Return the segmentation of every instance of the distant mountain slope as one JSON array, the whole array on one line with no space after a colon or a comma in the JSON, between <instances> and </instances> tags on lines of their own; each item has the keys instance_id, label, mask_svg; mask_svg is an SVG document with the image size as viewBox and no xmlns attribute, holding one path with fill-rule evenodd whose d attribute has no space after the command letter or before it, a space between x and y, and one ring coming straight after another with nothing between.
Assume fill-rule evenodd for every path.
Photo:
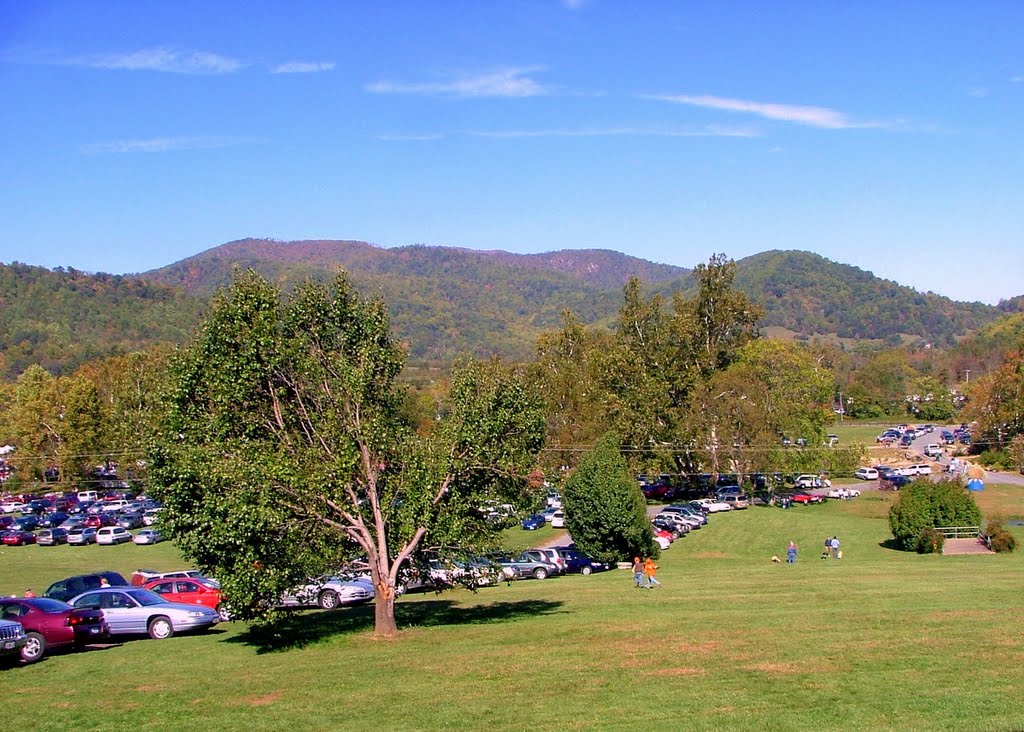
<instances>
[{"instance_id":1,"label":"distant mountain slope","mask_svg":"<svg viewBox=\"0 0 1024 732\"><path fill-rule=\"evenodd\" d=\"M29 365L38 364L54 373L68 373L81 364L99 357L138 350L156 343L177 343L185 340L197 321L202 304L181 290L131 277L102 274L92 275L72 270L52 270L15 263L10 265L0 264L0 381L15 378Z\"/></svg>"},{"instance_id":2,"label":"distant mountain slope","mask_svg":"<svg viewBox=\"0 0 1024 732\"><path fill-rule=\"evenodd\" d=\"M767 310L762 324L779 326L804 334L835 334L844 338L867 339L891 339L900 335L916 336L937 345L951 346L957 338L997 318L1001 313L997 308L979 303L963 303L930 293L926 294L884 279L853 266L836 263L818 255L799 251L768 251L737 261L736 285Z\"/></svg>"},{"instance_id":3,"label":"distant mountain slope","mask_svg":"<svg viewBox=\"0 0 1024 732\"><path fill-rule=\"evenodd\" d=\"M481 251L459 248L416 245L392 248L380 248L364 242L348 240L305 240L288 242L264 239L242 239L218 246L171 265L144 274L148 279L178 286L197 293L209 292L230 281L232 267L237 266L294 275L301 271L316 272L328 271L341 267L353 274L388 274L404 276L445 276L455 269L470 275L473 268L495 270L497 265L518 270L560 274L599 289L618 289L633 275L650 284L685 277L690 270L670 265L660 264L608 250L566 250L536 254L517 254L501 251Z\"/></svg>"},{"instance_id":4,"label":"distant mountain slope","mask_svg":"<svg viewBox=\"0 0 1024 732\"><path fill-rule=\"evenodd\" d=\"M617 311L622 286L632 274L665 279L687 273L681 268L656 264L615 252L591 250L528 255L440 247L414 246L385 249L354 241L310 241L282 242L247 238L220 246L144 275L147 279L182 288L203 298L230 282L234 268L252 268L285 289L304 278L325 279L343 267L362 293L382 296L391 309L398 334L409 343L413 359L446 360L463 353L485 356L497 353L518 358L530 357L537 335L558 325L563 311L570 308L588 323L600 320Z\"/></svg>"},{"instance_id":5,"label":"distant mountain slope","mask_svg":"<svg viewBox=\"0 0 1024 732\"><path fill-rule=\"evenodd\" d=\"M694 286L691 271L604 250L563 251L529 255L422 246L383 249L359 241L279 241L247 239L222 245L144 275L116 276L15 265L0 267L0 379L11 379L31 363L40 363L53 372L67 372L86 360L162 342L183 342L190 334L212 292L230 282L234 268L253 268L286 291L304 278L327 279L343 267L363 294L382 296L389 306L398 336L407 341L412 361L444 363L461 354L530 359L539 333L558 327L563 310L572 309L586 324L612 324L621 304L622 284L635 273L654 291L668 293L679 287L691 294ZM736 285L766 309L763 327L777 326L798 334L897 341L908 336L940 346L950 345L1005 313L980 303L961 303L882 280L865 271L806 252L770 251L737 261ZM1005 309L1017 309L1020 298L1002 304Z\"/></svg>"}]
</instances>

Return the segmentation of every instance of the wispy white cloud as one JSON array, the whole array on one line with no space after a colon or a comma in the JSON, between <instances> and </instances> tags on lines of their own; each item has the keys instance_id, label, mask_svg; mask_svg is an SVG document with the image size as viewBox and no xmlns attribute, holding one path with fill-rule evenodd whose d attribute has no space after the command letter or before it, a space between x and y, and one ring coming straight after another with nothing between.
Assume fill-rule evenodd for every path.
<instances>
[{"instance_id":1,"label":"wispy white cloud","mask_svg":"<svg viewBox=\"0 0 1024 732\"><path fill-rule=\"evenodd\" d=\"M66 64L102 69L141 71L152 71L187 74L224 74L237 72L246 65L241 61L210 52L159 47L125 53L96 55L67 59Z\"/></svg>"},{"instance_id":2,"label":"wispy white cloud","mask_svg":"<svg viewBox=\"0 0 1024 732\"><path fill-rule=\"evenodd\" d=\"M271 73L278 74L291 74L314 73L330 71L336 67L336 63L332 62L290 61L279 65L271 69Z\"/></svg>"},{"instance_id":3,"label":"wispy white cloud","mask_svg":"<svg viewBox=\"0 0 1024 732\"><path fill-rule=\"evenodd\" d=\"M1010 83L1016 84L1020 83L1024 83L1024 75L1015 75L1010 78Z\"/></svg>"},{"instance_id":4,"label":"wispy white cloud","mask_svg":"<svg viewBox=\"0 0 1024 732\"><path fill-rule=\"evenodd\" d=\"M385 80L370 83L364 87L367 92L378 94L403 94L444 96L466 98L497 97L531 97L546 94L549 90L529 75L534 72L544 70L540 67L526 67L522 68L507 68L472 76L466 76L433 82L414 83Z\"/></svg>"},{"instance_id":5,"label":"wispy white cloud","mask_svg":"<svg viewBox=\"0 0 1024 732\"><path fill-rule=\"evenodd\" d=\"M575 11L580 10L588 4L588 0L562 0L563 6L569 10Z\"/></svg>"},{"instance_id":6,"label":"wispy white cloud","mask_svg":"<svg viewBox=\"0 0 1024 732\"><path fill-rule=\"evenodd\" d=\"M89 155L139 153L159 153L198 149L210 149L227 147L242 144L254 143L258 141L250 138L220 137L162 137L146 139L129 139L87 144L80 147L80 152Z\"/></svg>"},{"instance_id":7,"label":"wispy white cloud","mask_svg":"<svg viewBox=\"0 0 1024 732\"><path fill-rule=\"evenodd\" d=\"M644 98L705 108L756 115L764 118L826 129L843 129L887 126L877 122L855 122L849 119L845 113L825 107L793 105L752 101L708 95L643 95Z\"/></svg>"},{"instance_id":8,"label":"wispy white cloud","mask_svg":"<svg viewBox=\"0 0 1024 732\"><path fill-rule=\"evenodd\" d=\"M432 141L444 139L446 135L442 133L426 133L414 134L386 134L376 135L377 140L389 142L407 142Z\"/></svg>"},{"instance_id":9,"label":"wispy white cloud","mask_svg":"<svg viewBox=\"0 0 1024 732\"><path fill-rule=\"evenodd\" d=\"M570 129L521 130L489 131L471 131L463 133L477 137L500 138L581 137L607 137L624 136L647 137L733 137L750 138L759 136L758 132L748 129L707 128L696 130L684 130L622 127L620 128Z\"/></svg>"},{"instance_id":10,"label":"wispy white cloud","mask_svg":"<svg viewBox=\"0 0 1024 732\"><path fill-rule=\"evenodd\" d=\"M989 92L988 88L981 86L973 86L968 91L968 95L974 98L984 98L988 96Z\"/></svg>"},{"instance_id":11,"label":"wispy white cloud","mask_svg":"<svg viewBox=\"0 0 1024 732\"><path fill-rule=\"evenodd\" d=\"M622 127L610 128L556 129L524 130L461 130L450 134L475 137L497 139L539 138L554 137L572 138L625 136L648 137L720 137L753 138L761 136L758 131L748 128L726 128L710 126L702 129L669 129ZM428 141L444 139L450 135L439 133L423 133L425 134L380 135L377 139L387 141Z\"/></svg>"}]
</instances>

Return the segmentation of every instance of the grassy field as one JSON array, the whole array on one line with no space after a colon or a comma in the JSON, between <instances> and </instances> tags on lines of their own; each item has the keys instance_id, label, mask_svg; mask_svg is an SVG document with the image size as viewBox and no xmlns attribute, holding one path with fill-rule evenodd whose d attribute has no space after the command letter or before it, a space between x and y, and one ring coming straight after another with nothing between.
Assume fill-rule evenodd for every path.
<instances>
[{"instance_id":1,"label":"grassy field","mask_svg":"<svg viewBox=\"0 0 1024 732\"><path fill-rule=\"evenodd\" d=\"M1020 629L1023 554L949 557L912 555L889 549L886 516L891 495L873 493L852 501L789 509L761 508L712 517L711 525L677 542L661 561L659 590L634 589L629 572L522 582L479 591L403 597L398 604L401 639L383 642L371 638L372 607L297 615L276 638L253 638L240 623L222 625L209 634L158 641L138 640L100 650L54 656L35 666L0 671L7 709L30 729L271 730L306 728L409 730L679 730L1018 730L1024 727L1024 641ZM139 566L170 569L180 564L170 544L155 547L9 548L1 551L0 593L40 587L70 572L111 567L126 573ZM818 559L823 539L837 533L846 556L840 561ZM769 563L792 539L801 549L796 565ZM991 494L1000 506L1021 503L1008 487L1006 496Z\"/></svg>"}]
</instances>

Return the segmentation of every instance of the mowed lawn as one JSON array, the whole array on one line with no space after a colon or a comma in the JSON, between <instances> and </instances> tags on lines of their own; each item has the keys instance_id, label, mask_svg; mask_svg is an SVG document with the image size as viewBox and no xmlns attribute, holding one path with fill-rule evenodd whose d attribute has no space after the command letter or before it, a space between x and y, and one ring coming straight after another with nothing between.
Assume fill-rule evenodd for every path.
<instances>
[{"instance_id":1,"label":"mowed lawn","mask_svg":"<svg viewBox=\"0 0 1024 732\"><path fill-rule=\"evenodd\" d=\"M953 557L909 555L889 548L885 515L891 496L874 493L855 500L788 509L762 508L713 516L709 526L678 541L660 560L661 589L634 589L628 571L515 583L481 590L405 597L399 601L400 640L373 640L371 607L299 614L273 639L255 640L236 622L204 635L134 641L86 653L57 655L36 665L0 671L7 712L29 729L262 730L321 728L361 730L823 730L1011 730L1024 728L1024 637L1021 632L1024 558L1021 554ZM73 570L178 566L172 546L7 549L1 551L0 593L37 589ZM820 560L823 539L835 534L842 540L843 560ZM796 565L770 563L792 539L801 547Z\"/></svg>"}]
</instances>

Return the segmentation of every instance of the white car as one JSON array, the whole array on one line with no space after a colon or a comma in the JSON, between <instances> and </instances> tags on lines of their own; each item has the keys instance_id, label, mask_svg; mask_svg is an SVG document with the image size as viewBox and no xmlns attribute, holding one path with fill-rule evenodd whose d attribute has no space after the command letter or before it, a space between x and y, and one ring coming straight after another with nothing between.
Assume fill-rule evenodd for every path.
<instances>
[{"instance_id":1,"label":"white car","mask_svg":"<svg viewBox=\"0 0 1024 732\"><path fill-rule=\"evenodd\" d=\"M120 526L107 526L97 529L96 534L96 543L99 545L114 545L132 541L132 535L128 530Z\"/></svg>"},{"instance_id":2,"label":"white car","mask_svg":"<svg viewBox=\"0 0 1024 732\"><path fill-rule=\"evenodd\" d=\"M565 513L560 509L553 514L552 515L551 524L552 528L565 528Z\"/></svg>"},{"instance_id":3,"label":"white car","mask_svg":"<svg viewBox=\"0 0 1024 732\"><path fill-rule=\"evenodd\" d=\"M943 455L943 448L939 444L934 443L926 445L924 449L923 454L927 457L938 458Z\"/></svg>"},{"instance_id":4,"label":"white car","mask_svg":"<svg viewBox=\"0 0 1024 732\"><path fill-rule=\"evenodd\" d=\"M875 480L879 478L878 472L875 468L867 467L859 467L854 473L855 477L862 480Z\"/></svg>"},{"instance_id":5,"label":"white car","mask_svg":"<svg viewBox=\"0 0 1024 732\"><path fill-rule=\"evenodd\" d=\"M661 536L655 535L654 540L663 551L669 549L671 545L671 541L666 538Z\"/></svg>"},{"instance_id":6,"label":"white car","mask_svg":"<svg viewBox=\"0 0 1024 732\"><path fill-rule=\"evenodd\" d=\"M337 577L328 577L311 581L286 593L279 602L283 606L317 606L323 609L333 609L340 606L364 603L373 600L375 592L372 583L365 579L356 579L348 580Z\"/></svg>"},{"instance_id":7,"label":"white car","mask_svg":"<svg viewBox=\"0 0 1024 732\"><path fill-rule=\"evenodd\" d=\"M142 519L144 526L150 526L154 524L158 518L160 512L164 509L160 508L147 509L143 514Z\"/></svg>"},{"instance_id":8,"label":"white car","mask_svg":"<svg viewBox=\"0 0 1024 732\"><path fill-rule=\"evenodd\" d=\"M805 474L797 477L794 482L795 487L802 488L812 488L831 487L831 481L827 478L817 475L809 474Z\"/></svg>"},{"instance_id":9,"label":"white car","mask_svg":"<svg viewBox=\"0 0 1024 732\"><path fill-rule=\"evenodd\" d=\"M132 537L132 541L136 544L141 545L151 545L164 540L162 536L156 529L147 528L139 531Z\"/></svg>"},{"instance_id":10,"label":"white car","mask_svg":"<svg viewBox=\"0 0 1024 732\"><path fill-rule=\"evenodd\" d=\"M919 464L915 464L903 467L898 469L897 472L901 475L908 477L912 477L922 475L930 475L932 472L932 468L930 464L924 463Z\"/></svg>"},{"instance_id":11,"label":"white car","mask_svg":"<svg viewBox=\"0 0 1024 732\"><path fill-rule=\"evenodd\" d=\"M691 505L703 507L710 513L729 511L733 510L733 506L727 503L713 499L705 498L691 501Z\"/></svg>"},{"instance_id":12,"label":"white car","mask_svg":"<svg viewBox=\"0 0 1024 732\"><path fill-rule=\"evenodd\" d=\"M829 490L826 494L827 498L842 499L847 499L859 496L862 493L856 488L837 487Z\"/></svg>"},{"instance_id":13,"label":"white car","mask_svg":"<svg viewBox=\"0 0 1024 732\"><path fill-rule=\"evenodd\" d=\"M5 513L20 513L29 506L23 502L11 499L0 502L0 512Z\"/></svg>"}]
</instances>

